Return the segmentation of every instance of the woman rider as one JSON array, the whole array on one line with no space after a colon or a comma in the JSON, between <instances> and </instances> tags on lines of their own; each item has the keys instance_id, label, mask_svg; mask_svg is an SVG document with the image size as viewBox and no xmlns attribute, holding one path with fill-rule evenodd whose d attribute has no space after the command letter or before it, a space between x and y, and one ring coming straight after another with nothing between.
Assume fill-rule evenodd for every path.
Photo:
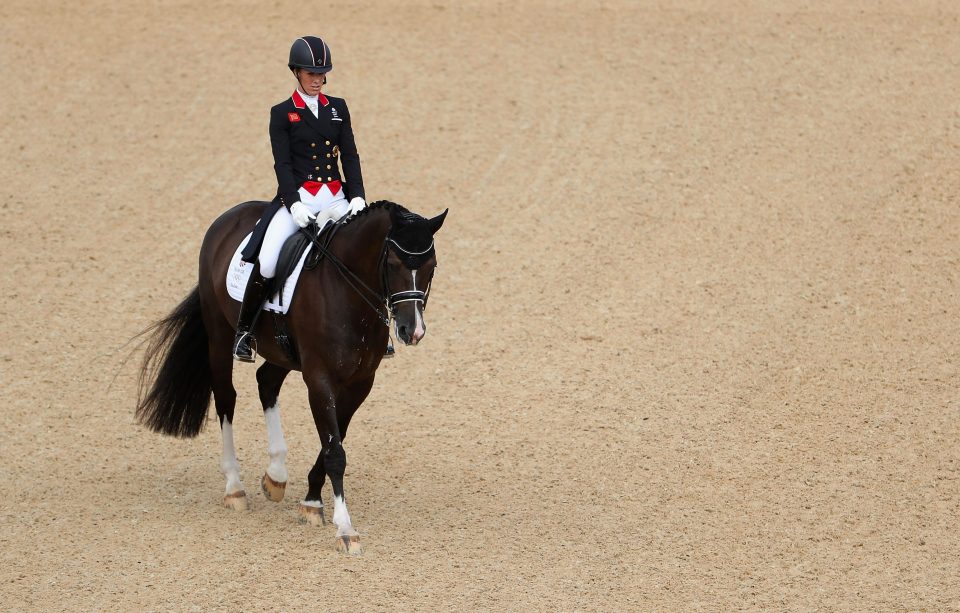
<instances>
[{"instance_id":1,"label":"woman rider","mask_svg":"<svg viewBox=\"0 0 960 613\"><path fill-rule=\"evenodd\" d=\"M357 152L348 109L343 99L324 95L321 90L332 67L329 46L319 37L305 36L295 40L291 47L288 65L299 83L291 97L271 109L269 131L278 184L277 196L265 212L243 253L243 260L255 263L247 284L241 306L233 352L236 361L254 362L255 344L252 327L265 299L269 280L275 276L278 255L283 243L291 234L315 221L321 227L330 219L336 220L348 212L355 213L366 205L359 156ZM338 159L343 168L342 180L338 167ZM257 258L257 248L262 238L262 245Z\"/></svg>"}]
</instances>

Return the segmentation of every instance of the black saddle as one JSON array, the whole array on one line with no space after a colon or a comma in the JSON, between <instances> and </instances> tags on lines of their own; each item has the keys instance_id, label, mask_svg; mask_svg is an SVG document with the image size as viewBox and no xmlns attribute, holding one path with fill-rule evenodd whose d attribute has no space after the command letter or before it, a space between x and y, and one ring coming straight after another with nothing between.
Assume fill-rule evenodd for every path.
<instances>
[{"instance_id":1,"label":"black saddle","mask_svg":"<svg viewBox=\"0 0 960 613\"><path fill-rule=\"evenodd\" d=\"M317 225L313 223L292 235L284 242L278 257L277 272L274 278L271 293L279 293L279 305L283 304L282 288L295 269L305 250L312 247L313 243L312 234L324 249L320 250L313 249L305 261L304 268L308 270L316 268L322 260L325 252L335 234L342 225L338 222L326 224L322 231L317 232Z\"/></svg>"}]
</instances>

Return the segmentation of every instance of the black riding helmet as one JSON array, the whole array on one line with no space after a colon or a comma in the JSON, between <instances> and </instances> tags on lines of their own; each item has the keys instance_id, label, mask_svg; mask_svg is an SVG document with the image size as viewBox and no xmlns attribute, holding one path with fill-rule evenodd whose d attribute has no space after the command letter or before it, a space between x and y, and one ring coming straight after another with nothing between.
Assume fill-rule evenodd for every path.
<instances>
[{"instance_id":1,"label":"black riding helmet","mask_svg":"<svg viewBox=\"0 0 960 613\"><path fill-rule=\"evenodd\" d=\"M292 71L298 68L303 68L310 72L323 74L329 72L332 68L331 54L328 46L321 38L313 36L305 36L295 40L291 47L289 57L288 66Z\"/></svg>"}]
</instances>

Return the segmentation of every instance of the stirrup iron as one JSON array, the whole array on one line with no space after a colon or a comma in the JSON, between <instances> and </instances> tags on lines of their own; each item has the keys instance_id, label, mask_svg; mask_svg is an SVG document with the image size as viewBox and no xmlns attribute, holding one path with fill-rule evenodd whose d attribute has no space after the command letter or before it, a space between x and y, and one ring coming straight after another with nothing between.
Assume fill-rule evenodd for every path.
<instances>
[{"instance_id":1,"label":"stirrup iron","mask_svg":"<svg viewBox=\"0 0 960 613\"><path fill-rule=\"evenodd\" d=\"M256 337L249 331L238 331L234 341L233 352L233 358L237 361L250 363L255 362L257 352Z\"/></svg>"}]
</instances>

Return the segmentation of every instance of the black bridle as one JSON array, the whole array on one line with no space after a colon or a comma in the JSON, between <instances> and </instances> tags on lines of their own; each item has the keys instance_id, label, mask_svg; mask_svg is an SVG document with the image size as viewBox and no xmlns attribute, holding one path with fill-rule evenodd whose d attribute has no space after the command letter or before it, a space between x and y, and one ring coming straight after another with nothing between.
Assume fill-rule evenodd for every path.
<instances>
[{"instance_id":1,"label":"black bridle","mask_svg":"<svg viewBox=\"0 0 960 613\"><path fill-rule=\"evenodd\" d=\"M302 227L301 231L309 238L316 249L333 264L336 270L354 290L375 312L382 323L389 328L391 315L395 317L397 304L405 302L421 302L421 313L426 307L432 282L432 273L426 291L412 290L397 292L388 295L389 287L387 276L386 258L391 244L395 250L403 254L400 259L419 263L410 270L416 270L434 251L434 240L425 251L416 252L405 249L389 236L385 238L378 264L382 288L380 292L373 290L326 247L319 240L317 234ZM386 306L386 315L382 312L380 304Z\"/></svg>"},{"instance_id":2,"label":"black bridle","mask_svg":"<svg viewBox=\"0 0 960 613\"><path fill-rule=\"evenodd\" d=\"M423 264L434 252L434 242L432 238L429 246L421 251L411 251L404 248L395 240L388 236L385 241L380 267L383 287L386 293L388 286L387 273L385 263L388 247L392 244L394 250L400 252L398 255L410 271L414 271L419 269ZM421 302L421 311L425 309L432 281L432 275L428 282L426 291L421 291L416 289L398 292L391 294L387 302L388 306L395 315L396 305L403 302Z\"/></svg>"}]
</instances>

